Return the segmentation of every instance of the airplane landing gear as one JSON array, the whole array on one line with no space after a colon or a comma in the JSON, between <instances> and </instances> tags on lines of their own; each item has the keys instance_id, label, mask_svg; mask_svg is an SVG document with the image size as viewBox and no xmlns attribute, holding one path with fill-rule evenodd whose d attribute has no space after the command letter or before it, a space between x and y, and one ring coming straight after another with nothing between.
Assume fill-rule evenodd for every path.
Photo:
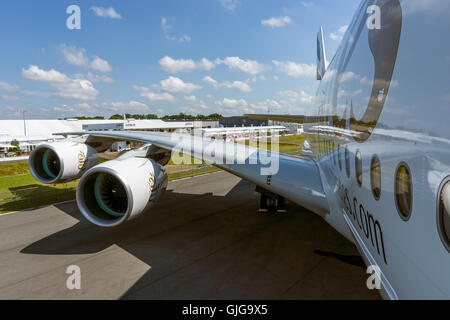
<instances>
[{"instance_id":1,"label":"airplane landing gear","mask_svg":"<svg viewBox=\"0 0 450 320\"><path fill-rule=\"evenodd\" d=\"M286 213L287 211L286 201L284 197L275 194L271 192L266 190L261 190L257 186L256 191L260 193L260 206L258 212L261 213Z\"/></svg>"}]
</instances>

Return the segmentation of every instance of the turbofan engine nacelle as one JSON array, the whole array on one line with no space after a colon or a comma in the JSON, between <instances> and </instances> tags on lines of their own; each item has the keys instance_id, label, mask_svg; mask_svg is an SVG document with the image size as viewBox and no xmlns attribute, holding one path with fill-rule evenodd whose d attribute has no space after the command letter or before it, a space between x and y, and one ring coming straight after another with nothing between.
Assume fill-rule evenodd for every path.
<instances>
[{"instance_id":1,"label":"turbofan engine nacelle","mask_svg":"<svg viewBox=\"0 0 450 320\"><path fill-rule=\"evenodd\" d=\"M83 143L72 141L64 141L60 142L39 144L29 157L29 168L35 179L42 183L50 184L67 182L79 178L85 171L98 163L98 154L95 149Z\"/></svg>"},{"instance_id":2,"label":"turbofan engine nacelle","mask_svg":"<svg viewBox=\"0 0 450 320\"><path fill-rule=\"evenodd\" d=\"M131 157L133 158L119 159L113 160L97 165L86 172L82 177L78 185L76 197L78 206L83 215L91 222L96 225L104 227L112 227L120 225L124 222L137 217L150 208L158 199L165 190L168 183L168 178L164 167L148 158Z\"/></svg>"}]
</instances>

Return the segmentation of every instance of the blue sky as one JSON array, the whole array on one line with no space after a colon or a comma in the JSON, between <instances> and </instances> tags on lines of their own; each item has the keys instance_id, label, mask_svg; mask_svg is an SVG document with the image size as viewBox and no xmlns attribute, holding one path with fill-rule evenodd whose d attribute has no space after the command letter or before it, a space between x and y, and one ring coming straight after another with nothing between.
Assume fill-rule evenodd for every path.
<instances>
[{"instance_id":1,"label":"blue sky","mask_svg":"<svg viewBox=\"0 0 450 320\"><path fill-rule=\"evenodd\" d=\"M350 21L360 1L354 0L263 1L259 0L125 1L17 1L2 2L0 13L0 36L2 40L0 84L0 119L17 119L21 117L20 110L27 109L27 118L48 118L103 115L107 117L115 113L155 113L160 115L177 113L206 114L217 112L227 115L240 115L244 113L281 113L300 114L312 112L311 100L316 91L315 68L316 34L320 25L324 28L328 58L331 59L339 44L341 35ZM66 7L77 4L81 10L81 30L68 30Z\"/></svg>"}]
</instances>

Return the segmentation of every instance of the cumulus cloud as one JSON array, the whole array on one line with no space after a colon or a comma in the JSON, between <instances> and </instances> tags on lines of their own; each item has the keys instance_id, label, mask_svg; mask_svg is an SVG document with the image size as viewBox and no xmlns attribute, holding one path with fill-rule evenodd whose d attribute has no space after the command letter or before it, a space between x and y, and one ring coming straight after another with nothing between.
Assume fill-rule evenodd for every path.
<instances>
[{"instance_id":1,"label":"cumulus cloud","mask_svg":"<svg viewBox=\"0 0 450 320\"><path fill-rule=\"evenodd\" d=\"M77 48L73 46L71 46L61 45L61 50L63 54L66 61L70 64L78 66L84 66L88 65L89 61L89 60L86 56L86 49L82 48Z\"/></svg>"},{"instance_id":2,"label":"cumulus cloud","mask_svg":"<svg viewBox=\"0 0 450 320\"><path fill-rule=\"evenodd\" d=\"M225 81L222 85L227 88L233 89L245 92L251 92L252 90L252 88L246 83L241 81L237 81L231 82Z\"/></svg>"},{"instance_id":3,"label":"cumulus cloud","mask_svg":"<svg viewBox=\"0 0 450 320\"><path fill-rule=\"evenodd\" d=\"M109 104L111 109L112 110L116 112L124 111L129 112L129 111L140 112L148 111L149 110L149 106L143 103L137 101L131 100L133 101L125 102L112 102Z\"/></svg>"},{"instance_id":4,"label":"cumulus cloud","mask_svg":"<svg viewBox=\"0 0 450 320\"><path fill-rule=\"evenodd\" d=\"M288 16L283 16L285 17L273 17L269 19L265 20L262 20L261 23L263 26L267 26L271 28L277 28L286 26L288 24L292 23L292 19Z\"/></svg>"},{"instance_id":5,"label":"cumulus cloud","mask_svg":"<svg viewBox=\"0 0 450 320\"><path fill-rule=\"evenodd\" d=\"M88 72L86 76L87 79L95 83L103 82L106 83L112 83L116 82L111 78L105 75L99 75ZM82 77L81 75L80 77Z\"/></svg>"},{"instance_id":6,"label":"cumulus cloud","mask_svg":"<svg viewBox=\"0 0 450 320\"><path fill-rule=\"evenodd\" d=\"M218 88L219 87L219 83L216 80L209 76L205 76L203 79L203 81L209 84L215 88Z\"/></svg>"},{"instance_id":7,"label":"cumulus cloud","mask_svg":"<svg viewBox=\"0 0 450 320\"><path fill-rule=\"evenodd\" d=\"M36 81L45 82L49 84L54 90L53 96L66 99L89 100L95 98L99 93L94 87L91 81L83 79L72 79L57 70L51 69L47 71L39 68L38 66L31 65L26 69L22 69L22 76L26 79Z\"/></svg>"},{"instance_id":8,"label":"cumulus cloud","mask_svg":"<svg viewBox=\"0 0 450 320\"><path fill-rule=\"evenodd\" d=\"M112 69L108 62L107 61L102 59L97 56L94 56L94 59L91 61L90 66L92 69L97 71L104 72L104 73L107 72L111 71Z\"/></svg>"},{"instance_id":9,"label":"cumulus cloud","mask_svg":"<svg viewBox=\"0 0 450 320\"><path fill-rule=\"evenodd\" d=\"M61 51L67 63L74 65L88 68L105 73L113 70L107 61L99 57L94 55L91 60L87 57L86 53L86 49L82 48L78 48L74 46L68 46L63 44L61 47Z\"/></svg>"},{"instance_id":10,"label":"cumulus cloud","mask_svg":"<svg viewBox=\"0 0 450 320\"><path fill-rule=\"evenodd\" d=\"M252 88L246 83L241 81L236 81L232 82L226 81L220 83L211 77L207 76L203 78L203 81L209 84L215 88L224 87L231 89L233 89L245 92L251 92Z\"/></svg>"},{"instance_id":11,"label":"cumulus cloud","mask_svg":"<svg viewBox=\"0 0 450 320\"><path fill-rule=\"evenodd\" d=\"M122 19L122 16L118 13L116 11L113 7L103 8L105 7L98 7L94 6L90 8L97 16L104 18L118 19Z\"/></svg>"},{"instance_id":12,"label":"cumulus cloud","mask_svg":"<svg viewBox=\"0 0 450 320\"><path fill-rule=\"evenodd\" d=\"M202 69L208 71L215 67L214 63L205 58L203 58L197 62L190 60L180 59L176 60L168 56L165 56L159 60L159 64L163 70L173 73L183 72L187 72L192 71L196 69Z\"/></svg>"},{"instance_id":13,"label":"cumulus cloud","mask_svg":"<svg viewBox=\"0 0 450 320\"><path fill-rule=\"evenodd\" d=\"M264 71L264 65L257 62L258 61L241 59L238 57L228 57L224 59L216 59L215 62L217 64L224 64L230 68L239 70L248 74L254 75L260 73Z\"/></svg>"},{"instance_id":14,"label":"cumulus cloud","mask_svg":"<svg viewBox=\"0 0 450 320\"><path fill-rule=\"evenodd\" d=\"M216 104L219 106L229 108L233 108L244 107L248 106L248 103L243 99L237 100L225 98L221 101L216 101Z\"/></svg>"},{"instance_id":15,"label":"cumulus cloud","mask_svg":"<svg viewBox=\"0 0 450 320\"><path fill-rule=\"evenodd\" d=\"M348 28L348 25L343 25L345 26L341 26L336 32L331 32L329 36L330 38L331 39L337 41L341 41L344 35Z\"/></svg>"},{"instance_id":16,"label":"cumulus cloud","mask_svg":"<svg viewBox=\"0 0 450 320\"><path fill-rule=\"evenodd\" d=\"M284 62L273 60L273 64L283 73L287 74L288 76L295 77L315 77L316 75L316 66L312 64L311 65L305 64L298 64L290 61Z\"/></svg>"},{"instance_id":17,"label":"cumulus cloud","mask_svg":"<svg viewBox=\"0 0 450 320\"><path fill-rule=\"evenodd\" d=\"M176 77L171 76L166 79L161 81L160 80L161 89L166 92L173 93L190 93L197 90L201 89L201 87L191 83L186 83L182 80L181 79Z\"/></svg>"},{"instance_id":18,"label":"cumulus cloud","mask_svg":"<svg viewBox=\"0 0 450 320\"><path fill-rule=\"evenodd\" d=\"M53 69L51 69L48 71L41 69L37 66L33 65L29 65L28 69L22 69L22 76L27 79L31 80L47 82L54 83L64 83L69 81L69 78L64 74L60 72Z\"/></svg>"},{"instance_id":19,"label":"cumulus cloud","mask_svg":"<svg viewBox=\"0 0 450 320\"><path fill-rule=\"evenodd\" d=\"M154 101L161 102L165 101L169 102L173 102L177 100L175 98L174 96L170 94L165 92L161 93L156 92L152 92L149 88L140 86L134 86L134 89L140 92L140 96L147 99L148 100L154 102Z\"/></svg>"}]
</instances>

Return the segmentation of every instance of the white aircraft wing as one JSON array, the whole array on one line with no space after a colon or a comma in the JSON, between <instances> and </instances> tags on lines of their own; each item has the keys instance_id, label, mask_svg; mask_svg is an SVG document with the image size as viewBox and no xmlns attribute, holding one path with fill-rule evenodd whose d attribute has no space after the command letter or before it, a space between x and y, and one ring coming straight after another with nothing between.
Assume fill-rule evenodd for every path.
<instances>
[{"instance_id":1,"label":"white aircraft wing","mask_svg":"<svg viewBox=\"0 0 450 320\"><path fill-rule=\"evenodd\" d=\"M330 211L328 205L321 181L319 169L313 159L288 156L236 143L182 134L175 134L135 131L91 131L87 132L78 132L58 133L58 135L79 135L88 136L89 143L93 143L97 140L111 139L111 141L133 141L151 144L160 148L172 151L172 159L176 160L179 153L197 158L251 182L264 189L284 197L318 214L324 215Z\"/></svg>"}]
</instances>

